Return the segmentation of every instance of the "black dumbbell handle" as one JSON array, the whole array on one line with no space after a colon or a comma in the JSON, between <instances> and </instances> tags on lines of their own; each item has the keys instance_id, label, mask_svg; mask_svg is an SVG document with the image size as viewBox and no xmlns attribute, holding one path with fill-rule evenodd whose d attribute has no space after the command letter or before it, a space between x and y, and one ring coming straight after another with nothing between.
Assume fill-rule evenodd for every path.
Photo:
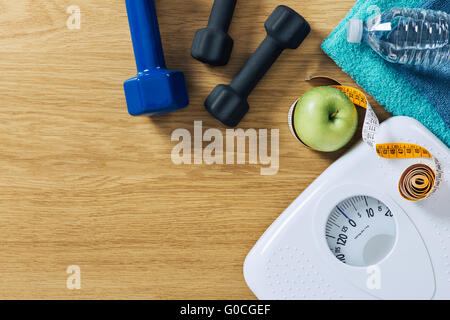
<instances>
[{"instance_id":1,"label":"black dumbbell handle","mask_svg":"<svg viewBox=\"0 0 450 320\"><path fill-rule=\"evenodd\" d=\"M233 15L237 0L215 0L213 6L210 16L209 20L208 27L217 28L225 32L226 33L228 31Z\"/></svg>"},{"instance_id":2,"label":"black dumbbell handle","mask_svg":"<svg viewBox=\"0 0 450 320\"><path fill-rule=\"evenodd\" d=\"M276 40L269 36L267 36L249 59L244 66L233 80L230 85L242 98L247 98L259 82L284 50Z\"/></svg>"}]
</instances>

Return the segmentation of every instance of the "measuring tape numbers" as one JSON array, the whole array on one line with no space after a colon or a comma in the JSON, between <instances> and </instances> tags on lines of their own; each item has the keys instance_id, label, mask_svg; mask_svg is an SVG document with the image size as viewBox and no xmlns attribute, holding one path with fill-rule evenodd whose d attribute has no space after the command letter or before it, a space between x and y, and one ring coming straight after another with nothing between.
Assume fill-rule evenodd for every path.
<instances>
[{"instance_id":1,"label":"measuring tape numbers","mask_svg":"<svg viewBox=\"0 0 450 320\"><path fill-rule=\"evenodd\" d=\"M416 163L407 168L400 177L398 187L401 196L408 201L419 201L429 197L438 190L442 175L442 170L439 161L425 148L419 145L407 143L376 143L376 136L380 126L379 120L377 116L364 93L357 89L351 87L339 85L330 86L343 92L356 106L366 109L366 111L362 133L363 141L369 145L376 153L380 157L386 159L414 159L423 158L428 163ZM296 106L299 100L293 104L289 113L289 126L293 135L301 142L295 130L293 123L293 117Z\"/></svg>"}]
</instances>

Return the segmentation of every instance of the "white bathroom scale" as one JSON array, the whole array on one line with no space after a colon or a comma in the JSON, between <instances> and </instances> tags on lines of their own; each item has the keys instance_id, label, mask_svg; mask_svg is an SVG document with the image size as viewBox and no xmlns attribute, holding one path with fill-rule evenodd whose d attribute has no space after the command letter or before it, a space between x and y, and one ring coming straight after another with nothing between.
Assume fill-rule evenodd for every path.
<instances>
[{"instance_id":1,"label":"white bathroom scale","mask_svg":"<svg viewBox=\"0 0 450 320\"><path fill-rule=\"evenodd\" d=\"M418 121L407 117L393 117L382 123L376 138L377 143L411 143L424 147L441 163L442 175L439 188L430 196L420 201L414 202L404 199L399 192L399 180L406 167L421 159L383 159L365 143L360 143L332 165L295 200L268 229L247 256L244 266L244 275L249 287L259 299L275 300L286 299L450 299L450 150Z\"/></svg>"}]
</instances>

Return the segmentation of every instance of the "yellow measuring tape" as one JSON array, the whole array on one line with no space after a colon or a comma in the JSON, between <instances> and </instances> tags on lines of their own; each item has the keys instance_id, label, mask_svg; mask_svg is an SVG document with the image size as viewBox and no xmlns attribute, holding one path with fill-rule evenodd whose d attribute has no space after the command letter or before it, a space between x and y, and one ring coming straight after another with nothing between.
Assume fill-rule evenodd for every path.
<instances>
[{"instance_id":1,"label":"yellow measuring tape","mask_svg":"<svg viewBox=\"0 0 450 320\"><path fill-rule=\"evenodd\" d=\"M363 128L363 140L374 148L379 156L386 159L401 159L424 158L432 158L434 161L434 169L427 165L419 163L411 166L404 171L399 181L399 191L401 196L408 201L418 201L426 198L434 192L437 188L439 183L440 173L437 175L438 170L440 170L440 165L427 149L419 145L403 143L395 143L375 144L375 136L379 126L379 121L369 102L366 97L360 90L346 86L336 85L331 87L339 89L356 105L366 109L366 115Z\"/></svg>"},{"instance_id":2,"label":"yellow measuring tape","mask_svg":"<svg viewBox=\"0 0 450 320\"><path fill-rule=\"evenodd\" d=\"M379 121L368 100L364 93L357 89L351 87L340 85L331 85L335 88L343 92L355 105L366 109L366 113L363 128L363 140L375 150L379 157L387 159L403 159L424 158L432 160L430 165L419 163L413 164L405 170L400 178L398 188L401 196L408 201L417 201L425 199L435 192L439 186L442 173L440 164L437 159L433 158L430 152L425 148L419 145L406 143L390 143L376 144L375 137L378 129L380 125ZM291 121L296 104L294 104L290 112ZM293 125L290 121L291 130L297 138Z\"/></svg>"},{"instance_id":3,"label":"yellow measuring tape","mask_svg":"<svg viewBox=\"0 0 450 320\"><path fill-rule=\"evenodd\" d=\"M387 143L385 144L377 144L376 149L377 153L380 157L390 159L413 158L432 158L432 157L429 151L423 147L414 144L398 143ZM379 122L365 95L360 90L345 86L331 86L338 89L348 96L354 104L367 110L369 114L366 116L365 125L373 126L376 122L376 128L369 129L374 133L372 138L374 141L374 135L379 126ZM374 119L367 119L367 116L376 118Z\"/></svg>"},{"instance_id":4,"label":"yellow measuring tape","mask_svg":"<svg viewBox=\"0 0 450 320\"><path fill-rule=\"evenodd\" d=\"M375 144L375 136L379 126L379 121L369 102L364 94L359 90L346 86L336 85L331 87L339 89L356 105L366 109L366 115L363 128L363 140L374 148L379 156L386 159L401 159L424 158L433 158L435 170L428 165L419 163L411 166L404 171L399 181L399 191L401 196L408 201L418 201L426 198L434 192L437 188L439 183L440 173L437 175L438 169L440 172L440 165L427 149L419 145L403 143L395 143Z\"/></svg>"}]
</instances>

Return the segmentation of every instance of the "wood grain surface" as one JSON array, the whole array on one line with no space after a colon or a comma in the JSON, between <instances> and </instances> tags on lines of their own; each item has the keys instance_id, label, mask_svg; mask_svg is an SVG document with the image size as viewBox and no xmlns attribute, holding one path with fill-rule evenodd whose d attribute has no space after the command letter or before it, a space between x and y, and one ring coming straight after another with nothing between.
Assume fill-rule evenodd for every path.
<instances>
[{"instance_id":1,"label":"wood grain surface","mask_svg":"<svg viewBox=\"0 0 450 320\"><path fill-rule=\"evenodd\" d=\"M246 255L266 229L307 186L343 152L324 154L305 149L290 135L286 119L290 104L311 86L303 80L313 74L327 75L349 84L355 84L320 50L320 44L352 7L354 0L279 1L269 0L239 1L230 32L236 43L231 60L227 67L211 68L191 58L189 51L195 30L206 25L213 0L156 0L168 68L185 71L192 103L188 108L166 116L133 118L127 114L122 82L136 74L124 0L9 0L0 2L0 86L1 90L0 137L0 298L53 299L254 299L243 278L242 267ZM280 168L277 175L260 176L260 165L174 165L171 160L171 152L176 143L171 142L171 133L179 127L193 132L194 120L203 121L203 127L225 129L203 109L203 101L216 84L229 82L265 36L264 21L278 4L285 4L300 12L311 24L312 32L300 49L285 52L249 98L251 110L240 124L240 128L272 128L280 130ZM67 268L70 264L81 267L81 290L66 289ZM69 30L65 24L69 16L66 10L71 4L81 7L81 29ZM374 102L375 111L384 119L390 116Z\"/></svg>"}]
</instances>

